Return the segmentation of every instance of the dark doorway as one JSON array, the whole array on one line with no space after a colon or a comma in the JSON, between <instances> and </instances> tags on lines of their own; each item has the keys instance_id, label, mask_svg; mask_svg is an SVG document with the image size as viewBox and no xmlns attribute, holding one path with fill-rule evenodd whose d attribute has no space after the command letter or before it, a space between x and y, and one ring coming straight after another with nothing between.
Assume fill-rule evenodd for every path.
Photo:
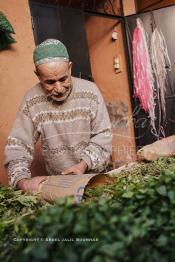
<instances>
[{"instance_id":1,"label":"dark doorway","mask_svg":"<svg viewBox=\"0 0 175 262\"><path fill-rule=\"evenodd\" d=\"M91 70L89 58L88 48L83 11L77 9L69 8L62 6L51 4L53 5L48 4L38 3L34 1L29 1L32 18L34 37L36 45L49 38L53 38L58 39L63 42L66 46L70 55L70 59L73 63L73 68L72 75L78 77L83 78L88 80L92 80Z\"/></svg>"}]
</instances>

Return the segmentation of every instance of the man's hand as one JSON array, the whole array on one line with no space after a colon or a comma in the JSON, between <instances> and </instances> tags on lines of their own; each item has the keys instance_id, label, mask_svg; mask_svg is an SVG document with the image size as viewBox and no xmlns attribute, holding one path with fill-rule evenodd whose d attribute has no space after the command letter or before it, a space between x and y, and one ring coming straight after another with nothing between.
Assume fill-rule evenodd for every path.
<instances>
[{"instance_id":1,"label":"man's hand","mask_svg":"<svg viewBox=\"0 0 175 262\"><path fill-rule=\"evenodd\" d=\"M63 175L74 174L75 174L79 175L84 174L88 166L87 165L85 161L83 160L81 160L80 163L77 164L67 169L62 172Z\"/></svg>"},{"instance_id":2,"label":"man's hand","mask_svg":"<svg viewBox=\"0 0 175 262\"><path fill-rule=\"evenodd\" d=\"M37 192L39 188L39 184L44 181L49 177L45 176L36 176L38 177L34 177L29 179L24 179L20 180L17 184L17 188L21 190L26 191L32 193L33 193Z\"/></svg>"}]
</instances>

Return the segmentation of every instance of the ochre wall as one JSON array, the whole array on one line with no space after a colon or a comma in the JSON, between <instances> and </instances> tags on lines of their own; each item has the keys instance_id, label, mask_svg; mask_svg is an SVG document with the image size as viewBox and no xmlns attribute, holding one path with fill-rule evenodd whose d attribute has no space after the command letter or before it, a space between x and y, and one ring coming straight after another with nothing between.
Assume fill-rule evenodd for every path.
<instances>
[{"instance_id":1,"label":"ochre wall","mask_svg":"<svg viewBox=\"0 0 175 262\"><path fill-rule=\"evenodd\" d=\"M126 16L131 15L136 13L136 11L135 0L123 0L123 7L124 15Z\"/></svg>"},{"instance_id":2,"label":"ochre wall","mask_svg":"<svg viewBox=\"0 0 175 262\"><path fill-rule=\"evenodd\" d=\"M94 79L102 93L108 106L109 111L112 118L113 134L113 160L116 166L128 162L135 160L135 143L133 126L132 119L131 105L126 63L121 24L116 20L101 17L89 16L86 19L86 26L89 51L92 73ZM116 55L120 57L121 67L121 72L117 74L115 73L113 65L114 58ZM114 41L110 38L115 26L118 36L118 40Z\"/></svg>"},{"instance_id":3,"label":"ochre wall","mask_svg":"<svg viewBox=\"0 0 175 262\"><path fill-rule=\"evenodd\" d=\"M14 120L20 103L25 92L32 86L36 83L36 78L33 72L34 69L32 59L32 54L34 46L34 42L29 8L27 0L5 0L0 2L0 9L7 17L13 26L16 33L15 38L18 42L10 47L12 48L6 50L0 51L0 95L1 99L0 108L0 180L3 184L7 184L7 176L3 166L4 158L4 147L6 143L7 137L11 127Z\"/></svg>"}]
</instances>

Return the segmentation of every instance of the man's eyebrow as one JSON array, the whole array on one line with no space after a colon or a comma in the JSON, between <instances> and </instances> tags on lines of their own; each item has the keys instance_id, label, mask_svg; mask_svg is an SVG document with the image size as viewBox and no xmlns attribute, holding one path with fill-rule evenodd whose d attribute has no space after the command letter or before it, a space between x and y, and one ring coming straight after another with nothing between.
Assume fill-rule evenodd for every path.
<instances>
[{"instance_id":1,"label":"man's eyebrow","mask_svg":"<svg viewBox=\"0 0 175 262\"><path fill-rule=\"evenodd\" d=\"M69 77L68 76L67 74L59 78L59 80Z\"/></svg>"},{"instance_id":2,"label":"man's eyebrow","mask_svg":"<svg viewBox=\"0 0 175 262\"><path fill-rule=\"evenodd\" d=\"M44 80L45 82L50 81L55 82L56 81L65 80L63 79L68 77L67 73L66 75L63 76L57 79L55 79L49 78Z\"/></svg>"}]
</instances>

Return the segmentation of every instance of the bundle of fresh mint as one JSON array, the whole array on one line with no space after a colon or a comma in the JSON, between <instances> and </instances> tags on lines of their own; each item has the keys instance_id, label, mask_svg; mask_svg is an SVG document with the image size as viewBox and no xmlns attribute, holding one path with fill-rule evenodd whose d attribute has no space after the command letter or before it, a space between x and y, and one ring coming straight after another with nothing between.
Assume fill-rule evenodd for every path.
<instances>
[{"instance_id":1,"label":"bundle of fresh mint","mask_svg":"<svg viewBox=\"0 0 175 262\"><path fill-rule=\"evenodd\" d=\"M35 212L20 219L16 216L14 225L1 231L1 240L4 236L5 241L0 245L0 259L6 261L72 261L90 261L94 262L119 261L175 261L175 255L174 247L175 237L175 158L165 158L151 163L138 166L129 171L118 174L108 184L101 188L97 189L88 189L84 201L79 204L72 203L71 198L65 198L60 200L54 205L44 208L40 207L38 211L35 211L35 207L29 207ZM5 237L7 233L9 237Z\"/></svg>"}]
</instances>

